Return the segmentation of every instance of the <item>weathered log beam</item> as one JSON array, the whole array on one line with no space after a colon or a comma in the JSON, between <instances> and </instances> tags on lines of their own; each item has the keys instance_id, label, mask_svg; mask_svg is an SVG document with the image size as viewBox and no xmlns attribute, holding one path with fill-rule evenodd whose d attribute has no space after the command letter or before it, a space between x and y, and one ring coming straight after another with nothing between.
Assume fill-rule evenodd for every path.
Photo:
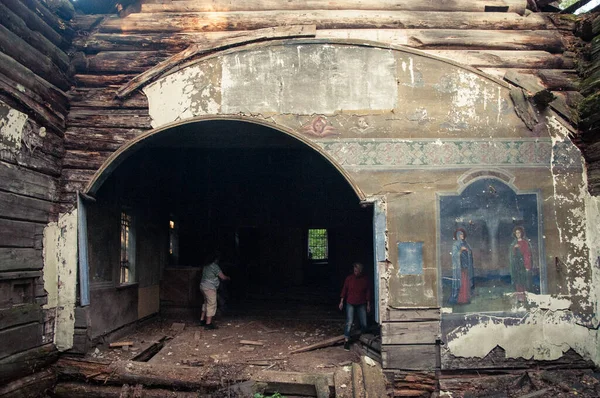
<instances>
[{"instance_id":1,"label":"weathered log beam","mask_svg":"<svg viewBox=\"0 0 600 398\"><path fill-rule=\"evenodd\" d=\"M116 94L116 90L109 87L100 89L96 88L73 88L68 94L72 105L78 107L116 108L134 108L148 109L148 101L146 97L143 93L136 93L125 99L121 99L115 98Z\"/></svg>"},{"instance_id":2,"label":"weathered log beam","mask_svg":"<svg viewBox=\"0 0 600 398\"><path fill-rule=\"evenodd\" d=\"M95 170L68 169L64 169L62 178L61 182L62 186L62 193L75 193L78 191L83 191L87 185L92 179L95 174Z\"/></svg>"},{"instance_id":3,"label":"weathered log beam","mask_svg":"<svg viewBox=\"0 0 600 398\"><path fill-rule=\"evenodd\" d=\"M147 110L137 110L133 109L117 110L104 109L82 108L72 108L69 114L68 125L82 127L93 127L102 126L106 128L125 128L148 129L152 128L150 124L151 120Z\"/></svg>"},{"instance_id":4,"label":"weathered log beam","mask_svg":"<svg viewBox=\"0 0 600 398\"><path fill-rule=\"evenodd\" d=\"M121 52L104 52L94 55L85 55L81 52L74 58L73 63L76 71L80 73L141 73L156 65L171 55L171 53L150 51L125 51Z\"/></svg>"},{"instance_id":5,"label":"weathered log beam","mask_svg":"<svg viewBox=\"0 0 600 398\"><path fill-rule=\"evenodd\" d=\"M88 384L69 382L67 383L58 383L54 388L52 396L59 398L120 398L127 395L131 392L137 391L141 396L149 398L160 398L174 396L182 398L195 398L199 396L197 392L191 392L177 391L176 394L173 390L159 389L152 389L137 387L124 387Z\"/></svg>"},{"instance_id":6,"label":"weathered log beam","mask_svg":"<svg viewBox=\"0 0 600 398\"><path fill-rule=\"evenodd\" d=\"M9 220L0 218L0 241L4 247L19 248L36 248L37 243L41 243L41 235L43 232L43 225L38 223L19 221Z\"/></svg>"},{"instance_id":7,"label":"weathered log beam","mask_svg":"<svg viewBox=\"0 0 600 398\"><path fill-rule=\"evenodd\" d=\"M16 305L10 308L0 309L0 329L6 329L25 324L34 322L41 323L42 321L42 309L39 305L27 303L28 304ZM2 271L6 271L3 268Z\"/></svg>"},{"instance_id":8,"label":"weathered log beam","mask_svg":"<svg viewBox=\"0 0 600 398\"><path fill-rule=\"evenodd\" d=\"M67 79L61 70L48 58L5 27L0 24L0 50L34 72L42 78L60 88L66 90L70 85Z\"/></svg>"},{"instance_id":9,"label":"weathered log beam","mask_svg":"<svg viewBox=\"0 0 600 398\"><path fill-rule=\"evenodd\" d=\"M113 74L109 75L95 74L78 74L74 75L75 85L82 87L98 87L119 86L125 83L135 77L135 74Z\"/></svg>"},{"instance_id":10,"label":"weathered log beam","mask_svg":"<svg viewBox=\"0 0 600 398\"><path fill-rule=\"evenodd\" d=\"M566 57L552 54L542 51L497 51L475 50L422 50L426 53L451 60L474 67L498 68L553 69L573 69L575 65L573 59Z\"/></svg>"},{"instance_id":11,"label":"weathered log beam","mask_svg":"<svg viewBox=\"0 0 600 398\"><path fill-rule=\"evenodd\" d=\"M25 22L4 5L0 4L0 23L15 34L23 39L29 44L48 57L64 72L68 72L70 64L68 56L60 49L39 32L33 31L26 26Z\"/></svg>"},{"instance_id":12,"label":"weathered log beam","mask_svg":"<svg viewBox=\"0 0 600 398\"><path fill-rule=\"evenodd\" d=\"M10 193L0 192L0 214L10 216L11 219L46 223L50 220L52 215L57 212L53 203L53 202L46 201L38 199L26 197ZM0 269L4 267L1 264Z\"/></svg>"},{"instance_id":13,"label":"weathered log beam","mask_svg":"<svg viewBox=\"0 0 600 398\"><path fill-rule=\"evenodd\" d=\"M568 57L549 53L544 51L480 50L422 50L423 52L475 67L500 68L515 68L570 69L574 68L574 60ZM144 51L135 52L103 52L96 55L88 55L85 62L87 66L82 64L78 65L78 70L82 72L105 74L114 73L140 73L164 60L166 56L164 52Z\"/></svg>"},{"instance_id":14,"label":"weathered log beam","mask_svg":"<svg viewBox=\"0 0 600 398\"><path fill-rule=\"evenodd\" d=\"M85 380L89 382L100 382L108 385L137 384L142 384L147 387L160 388L173 388L190 391L207 387L216 387L221 385L221 380L215 380L207 379L203 368L199 367L178 366L174 372L173 367L142 362L124 361L116 361L109 364L82 360L75 360L71 358L61 358L56 363L55 368L59 375L69 376L74 379Z\"/></svg>"},{"instance_id":15,"label":"weathered log beam","mask_svg":"<svg viewBox=\"0 0 600 398\"><path fill-rule=\"evenodd\" d=\"M120 148L122 145L147 131L143 129L103 128L75 127L69 127L65 134L65 149L101 151L114 151Z\"/></svg>"},{"instance_id":16,"label":"weathered log beam","mask_svg":"<svg viewBox=\"0 0 600 398\"><path fill-rule=\"evenodd\" d=\"M299 2L272 0L215 0L208 2L190 0L170 2L150 3L142 4L141 12L221 12L244 11L293 10L343 10L347 9L358 10L387 10L410 11L437 11L454 12L458 11L475 12L495 11L502 12L514 12L522 15L525 11L527 4L527 0L458 0L446 2L417 2L409 0L381 0L364 2L346 1L310 0Z\"/></svg>"},{"instance_id":17,"label":"weathered log beam","mask_svg":"<svg viewBox=\"0 0 600 398\"><path fill-rule=\"evenodd\" d=\"M60 159L53 156L47 155L40 151L32 151L22 150L17 154L7 151L0 151L0 160L9 163L17 165L30 170L37 171L50 176L60 176L61 164Z\"/></svg>"},{"instance_id":18,"label":"weathered log beam","mask_svg":"<svg viewBox=\"0 0 600 398\"><path fill-rule=\"evenodd\" d=\"M42 251L31 248L0 248L0 261L2 271L40 270L43 268L43 264ZM0 369L1 371L1 364Z\"/></svg>"},{"instance_id":19,"label":"weathered log beam","mask_svg":"<svg viewBox=\"0 0 600 398\"><path fill-rule=\"evenodd\" d=\"M367 28L414 29L479 29L502 30L547 30L549 22L543 15L535 14L524 17L514 13L454 12L396 11L356 11L352 10L336 11L319 10L315 11L283 11L203 13L148 13L132 14L122 19L115 16L106 18L98 28L101 33L139 33L160 32L164 33L221 31L234 30L253 30L270 27L276 24L281 26L298 25L314 25L319 29L363 29Z\"/></svg>"},{"instance_id":20,"label":"weathered log beam","mask_svg":"<svg viewBox=\"0 0 600 398\"><path fill-rule=\"evenodd\" d=\"M30 29L41 33L49 40L57 46L63 49L67 49L69 46L68 40L50 26L39 16L32 10L27 7L21 0L3 0L3 4L4 4L23 20Z\"/></svg>"},{"instance_id":21,"label":"weathered log beam","mask_svg":"<svg viewBox=\"0 0 600 398\"><path fill-rule=\"evenodd\" d=\"M318 30L316 38L335 38L369 40L407 46L420 49L475 49L498 50L541 50L553 53L560 53L566 50L559 33L555 31L520 31L498 30L472 30L450 29L423 29L419 30L409 29L402 30L398 29L364 29L356 30L336 29L334 30Z\"/></svg>"},{"instance_id":22,"label":"weathered log beam","mask_svg":"<svg viewBox=\"0 0 600 398\"><path fill-rule=\"evenodd\" d=\"M0 189L5 191L14 193L25 196L46 200L53 201L57 199L58 181L54 178L45 174L25 169L15 165L6 162L0 161Z\"/></svg>"},{"instance_id":23,"label":"weathered log beam","mask_svg":"<svg viewBox=\"0 0 600 398\"><path fill-rule=\"evenodd\" d=\"M218 51L235 46L267 40L298 37L314 37L316 30L315 26L307 25L301 26L289 26L261 29L235 37L224 39L219 41L200 44L194 44L182 52L174 55L145 71L117 90L117 97L124 98L142 86L151 82L162 73L194 57L214 51Z\"/></svg>"},{"instance_id":24,"label":"weathered log beam","mask_svg":"<svg viewBox=\"0 0 600 398\"><path fill-rule=\"evenodd\" d=\"M44 368L54 362L58 356L58 352L53 344L47 344L42 346L31 349L0 360L0 383L6 383L17 378L34 373L34 372Z\"/></svg>"},{"instance_id":25,"label":"weathered log beam","mask_svg":"<svg viewBox=\"0 0 600 398\"><path fill-rule=\"evenodd\" d=\"M35 93L23 87L20 87L16 84L0 75L0 92L11 97L25 108L25 113L29 114L37 122L51 129L57 136L62 136L65 128L65 116L45 107L46 101Z\"/></svg>"},{"instance_id":26,"label":"weathered log beam","mask_svg":"<svg viewBox=\"0 0 600 398\"><path fill-rule=\"evenodd\" d=\"M46 107L53 110L56 113L66 115L68 107L68 100L65 93L45 80L39 77L29 69L22 65L12 58L0 52L0 73L14 82L19 84L35 93L46 101Z\"/></svg>"},{"instance_id":27,"label":"weathered log beam","mask_svg":"<svg viewBox=\"0 0 600 398\"><path fill-rule=\"evenodd\" d=\"M564 51L564 45L558 32L553 30L541 31L479 30L439 29L434 30L414 29L324 29L316 31L316 37L320 39L345 39L368 40L423 49L447 48L464 49L513 50L541 50L558 53ZM181 51L193 44L200 43L216 42L237 35L250 33L250 31L230 31L228 32L208 32L167 34L161 33L138 34L98 33L75 39L74 44L78 50L88 53L97 53L103 51L137 51L141 50L166 51L170 52Z\"/></svg>"},{"instance_id":28,"label":"weathered log beam","mask_svg":"<svg viewBox=\"0 0 600 398\"><path fill-rule=\"evenodd\" d=\"M106 160L112 153L112 152L87 151L67 150L63 162L63 167L66 169L72 168L81 169L95 170L99 169Z\"/></svg>"},{"instance_id":29,"label":"weathered log beam","mask_svg":"<svg viewBox=\"0 0 600 398\"><path fill-rule=\"evenodd\" d=\"M555 91L577 91L579 86L578 81L578 77L576 71L548 70L538 70L536 74L540 77L545 86L550 90Z\"/></svg>"},{"instance_id":30,"label":"weathered log beam","mask_svg":"<svg viewBox=\"0 0 600 398\"><path fill-rule=\"evenodd\" d=\"M8 398L25 397L37 397L46 395L46 391L51 389L56 384L56 374L49 369L47 369L40 372L32 374L11 382L4 386L0 387L0 396Z\"/></svg>"},{"instance_id":31,"label":"weathered log beam","mask_svg":"<svg viewBox=\"0 0 600 398\"><path fill-rule=\"evenodd\" d=\"M36 14L48 25L63 37L67 38L68 41L74 36L74 32L72 28L62 20L38 0L20 0L27 5L29 9L35 11Z\"/></svg>"}]
</instances>

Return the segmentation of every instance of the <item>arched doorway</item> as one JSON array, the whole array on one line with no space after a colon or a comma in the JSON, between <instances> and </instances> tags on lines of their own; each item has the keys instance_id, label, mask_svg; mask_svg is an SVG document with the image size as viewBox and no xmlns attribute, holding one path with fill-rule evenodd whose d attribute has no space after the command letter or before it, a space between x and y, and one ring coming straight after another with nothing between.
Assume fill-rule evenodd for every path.
<instances>
[{"instance_id":1,"label":"arched doorway","mask_svg":"<svg viewBox=\"0 0 600 398\"><path fill-rule=\"evenodd\" d=\"M336 307L341 286L354 261L364 262L367 274L373 276L373 206L364 206L362 194L338 167L315 147L290 133L262 124L237 119L211 118L171 126L146 134L113 155L88 186L88 192L95 196L96 202L87 206L91 297L92 337L159 311L167 315L197 317L201 300L198 288L199 269L211 253L219 252L223 271L233 278L222 293L221 308L226 316L253 315L286 318L337 319L341 330L343 315Z\"/></svg>"}]
</instances>

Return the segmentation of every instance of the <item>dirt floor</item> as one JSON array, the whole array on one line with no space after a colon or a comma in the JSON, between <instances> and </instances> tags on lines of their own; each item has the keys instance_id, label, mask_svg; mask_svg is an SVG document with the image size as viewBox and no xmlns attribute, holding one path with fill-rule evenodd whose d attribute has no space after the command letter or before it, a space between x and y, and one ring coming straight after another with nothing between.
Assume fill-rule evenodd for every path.
<instances>
[{"instance_id":1,"label":"dirt floor","mask_svg":"<svg viewBox=\"0 0 600 398\"><path fill-rule=\"evenodd\" d=\"M175 373L178 366L197 367L207 378L221 380L223 384L252 379L260 379L260 375L273 371L313 373L333 373L338 369L354 362L361 362L358 345L349 351L344 350L342 342L312 351L292 354L291 351L343 335L344 314L336 308L337 300L331 301L323 298L305 297L303 300L247 300L244 306L230 306L226 312L215 317L216 330L206 330L200 325L198 313L194 311L177 312L172 310L160 317L139 327L131 333L123 335L111 342L132 342L131 346L111 348L108 341L93 348L86 355L87 359L101 359L115 361L131 359L156 342L167 337L163 348L146 363L150 364L172 366Z\"/></svg>"}]
</instances>

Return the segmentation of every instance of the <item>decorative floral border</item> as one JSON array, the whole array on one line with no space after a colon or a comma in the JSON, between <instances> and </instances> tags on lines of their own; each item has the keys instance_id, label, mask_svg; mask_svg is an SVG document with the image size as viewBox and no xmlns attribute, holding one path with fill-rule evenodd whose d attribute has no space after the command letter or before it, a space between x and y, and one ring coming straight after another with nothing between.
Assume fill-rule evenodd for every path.
<instances>
[{"instance_id":1,"label":"decorative floral border","mask_svg":"<svg viewBox=\"0 0 600 398\"><path fill-rule=\"evenodd\" d=\"M346 140L322 140L315 142L326 152L336 159L341 166L375 169L432 168L469 168L477 166L498 167L550 167L552 163L563 162L565 166L574 167L579 163L572 152L573 145L569 142L560 142L553 145L551 139L525 139L465 140L417 139L413 140L391 139L350 139Z\"/></svg>"}]
</instances>

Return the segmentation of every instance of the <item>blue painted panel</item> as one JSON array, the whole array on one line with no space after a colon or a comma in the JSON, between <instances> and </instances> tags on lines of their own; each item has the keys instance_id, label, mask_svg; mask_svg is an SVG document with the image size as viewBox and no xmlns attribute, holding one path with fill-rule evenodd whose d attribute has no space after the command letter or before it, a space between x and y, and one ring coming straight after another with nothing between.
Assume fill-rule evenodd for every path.
<instances>
[{"instance_id":1,"label":"blue painted panel","mask_svg":"<svg viewBox=\"0 0 600 398\"><path fill-rule=\"evenodd\" d=\"M423 275L423 242L398 242L398 253L399 275Z\"/></svg>"}]
</instances>

